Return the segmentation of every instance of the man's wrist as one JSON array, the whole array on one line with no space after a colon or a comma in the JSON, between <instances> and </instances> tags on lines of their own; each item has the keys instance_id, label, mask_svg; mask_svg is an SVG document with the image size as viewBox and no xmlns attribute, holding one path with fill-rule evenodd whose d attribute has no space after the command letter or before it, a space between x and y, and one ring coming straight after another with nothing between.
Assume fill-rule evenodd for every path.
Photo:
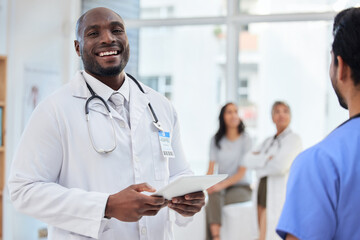
<instances>
[{"instance_id":1,"label":"man's wrist","mask_svg":"<svg viewBox=\"0 0 360 240\"><path fill-rule=\"evenodd\" d=\"M110 195L107 200L107 202L105 208L104 214L104 218L110 219L112 216L111 211L112 213L111 202L112 195Z\"/></svg>"}]
</instances>

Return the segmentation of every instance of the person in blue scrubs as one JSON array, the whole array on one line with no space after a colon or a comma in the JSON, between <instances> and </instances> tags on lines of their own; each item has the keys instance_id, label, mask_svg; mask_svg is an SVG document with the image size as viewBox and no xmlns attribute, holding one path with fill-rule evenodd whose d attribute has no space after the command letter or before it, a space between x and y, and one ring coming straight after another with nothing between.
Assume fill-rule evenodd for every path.
<instances>
[{"instance_id":1,"label":"person in blue scrubs","mask_svg":"<svg viewBox=\"0 0 360 240\"><path fill-rule=\"evenodd\" d=\"M277 232L282 239L291 240L295 239L308 240L343 240L360 239L360 186L360 60L360 8L350 8L338 13L335 19L333 27L333 41L331 55L330 76L332 84L341 106L349 110L350 119L345 122L328 135L323 141L300 154L293 163L288 182L286 199L277 228Z\"/></svg>"}]
</instances>

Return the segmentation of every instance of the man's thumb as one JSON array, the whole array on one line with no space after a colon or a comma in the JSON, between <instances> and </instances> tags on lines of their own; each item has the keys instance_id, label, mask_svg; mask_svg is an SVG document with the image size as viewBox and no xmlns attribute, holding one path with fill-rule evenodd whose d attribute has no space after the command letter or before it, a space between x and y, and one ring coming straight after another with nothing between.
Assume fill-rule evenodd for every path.
<instances>
[{"instance_id":1,"label":"man's thumb","mask_svg":"<svg viewBox=\"0 0 360 240\"><path fill-rule=\"evenodd\" d=\"M138 184L132 185L132 187L135 191L140 192L146 191L149 192L156 192L156 188L155 190L153 187L146 183L140 183L142 184Z\"/></svg>"}]
</instances>

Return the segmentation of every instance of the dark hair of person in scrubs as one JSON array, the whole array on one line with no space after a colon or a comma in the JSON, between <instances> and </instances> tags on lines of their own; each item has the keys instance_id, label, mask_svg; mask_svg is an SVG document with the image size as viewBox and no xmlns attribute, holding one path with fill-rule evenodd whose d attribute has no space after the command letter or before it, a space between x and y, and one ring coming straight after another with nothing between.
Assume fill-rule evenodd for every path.
<instances>
[{"instance_id":1,"label":"dark hair of person in scrubs","mask_svg":"<svg viewBox=\"0 0 360 240\"><path fill-rule=\"evenodd\" d=\"M360 21L358 17L360 10L359 8L350 8L341 12L336 16L334 21L333 30L334 40L332 46L332 51L334 54L334 62L337 67L338 61L337 56L341 56L344 61L350 66L351 70L351 76L354 82L354 86L360 84L360 56L354 53L360 52L360 27Z\"/></svg>"}]
</instances>

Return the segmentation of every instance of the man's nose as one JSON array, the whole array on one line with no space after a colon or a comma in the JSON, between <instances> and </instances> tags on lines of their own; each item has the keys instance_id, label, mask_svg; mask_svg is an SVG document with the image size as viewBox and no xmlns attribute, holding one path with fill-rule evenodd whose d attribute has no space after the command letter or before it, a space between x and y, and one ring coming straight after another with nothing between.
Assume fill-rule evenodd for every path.
<instances>
[{"instance_id":1,"label":"man's nose","mask_svg":"<svg viewBox=\"0 0 360 240\"><path fill-rule=\"evenodd\" d=\"M114 36L111 31L104 31L102 35L101 41L102 43L107 44L114 42L115 40Z\"/></svg>"}]
</instances>

